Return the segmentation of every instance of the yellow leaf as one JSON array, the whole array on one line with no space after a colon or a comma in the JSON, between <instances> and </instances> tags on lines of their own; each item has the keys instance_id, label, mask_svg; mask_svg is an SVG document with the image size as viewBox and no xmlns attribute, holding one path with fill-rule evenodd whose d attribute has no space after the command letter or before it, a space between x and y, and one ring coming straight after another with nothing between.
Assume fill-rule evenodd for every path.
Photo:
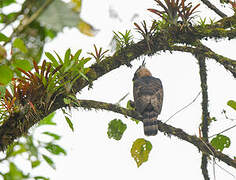
<instances>
[{"instance_id":1,"label":"yellow leaf","mask_svg":"<svg viewBox=\"0 0 236 180\"><path fill-rule=\"evenodd\" d=\"M82 0L71 0L71 1L75 6L74 5L73 9L75 12L79 12L80 14L81 10Z\"/></svg>"},{"instance_id":2,"label":"yellow leaf","mask_svg":"<svg viewBox=\"0 0 236 180\"><path fill-rule=\"evenodd\" d=\"M131 155L134 159L136 161L138 168L144 161L145 163L148 159L149 154L152 148L152 144L148 141L142 138L138 138L140 139L136 139L132 146L131 151Z\"/></svg>"},{"instance_id":3,"label":"yellow leaf","mask_svg":"<svg viewBox=\"0 0 236 180\"><path fill-rule=\"evenodd\" d=\"M93 26L87 23L81 19L78 25L78 28L80 31L82 33L89 36L94 36L96 33L96 31L93 27Z\"/></svg>"}]
</instances>

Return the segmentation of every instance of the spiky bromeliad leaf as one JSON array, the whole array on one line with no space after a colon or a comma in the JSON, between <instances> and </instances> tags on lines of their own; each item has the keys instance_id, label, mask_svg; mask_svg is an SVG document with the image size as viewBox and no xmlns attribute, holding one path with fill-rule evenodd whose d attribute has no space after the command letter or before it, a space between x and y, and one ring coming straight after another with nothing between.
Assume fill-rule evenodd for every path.
<instances>
[{"instance_id":1,"label":"spiky bromeliad leaf","mask_svg":"<svg viewBox=\"0 0 236 180\"><path fill-rule=\"evenodd\" d=\"M51 158L46 155L43 154L42 156L43 158L48 164L49 165L54 169L56 169L54 162Z\"/></svg>"},{"instance_id":2,"label":"spiky bromeliad leaf","mask_svg":"<svg viewBox=\"0 0 236 180\"><path fill-rule=\"evenodd\" d=\"M60 146L56 144L50 143L49 143L45 146L45 150L46 149L51 153L57 155L61 154L61 153L65 155L67 154L65 150Z\"/></svg>"},{"instance_id":3,"label":"spiky bromeliad leaf","mask_svg":"<svg viewBox=\"0 0 236 180\"><path fill-rule=\"evenodd\" d=\"M115 120L110 121L108 125L108 129L107 134L109 138L112 138L116 140L120 140L121 139L123 134L127 127L127 125L122 122L122 121L118 119L113 119Z\"/></svg>"},{"instance_id":4,"label":"spiky bromeliad leaf","mask_svg":"<svg viewBox=\"0 0 236 180\"><path fill-rule=\"evenodd\" d=\"M133 144L131 150L131 155L134 159L136 162L138 167L142 165L142 163L146 162L148 159L149 154L152 148L152 146L151 142L148 141L142 138L138 138L140 139L136 139Z\"/></svg>"},{"instance_id":5,"label":"spiky bromeliad leaf","mask_svg":"<svg viewBox=\"0 0 236 180\"><path fill-rule=\"evenodd\" d=\"M216 137L211 140L211 143L213 147L217 150L221 151L222 152L224 148L228 148L230 146L231 142L229 137L222 135L218 134Z\"/></svg>"}]
</instances>

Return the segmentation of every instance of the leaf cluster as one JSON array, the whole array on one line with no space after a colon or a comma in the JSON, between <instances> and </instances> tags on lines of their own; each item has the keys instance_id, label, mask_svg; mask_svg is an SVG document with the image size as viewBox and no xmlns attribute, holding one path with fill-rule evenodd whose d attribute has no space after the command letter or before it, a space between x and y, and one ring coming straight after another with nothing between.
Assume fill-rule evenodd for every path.
<instances>
[{"instance_id":1,"label":"leaf cluster","mask_svg":"<svg viewBox=\"0 0 236 180\"><path fill-rule=\"evenodd\" d=\"M97 63L101 62L104 58L105 56L105 52L106 54L109 50L102 51L102 48L99 48L99 51L97 48L95 44L94 43L95 54L91 52L87 53L91 55L95 58L95 59Z\"/></svg>"},{"instance_id":2,"label":"leaf cluster","mask_svg":"<svg viewBox=\"0 0 236 180\"><path fill-rule=\"evenodd\" d=\"M155 0L158 6L162 8L164 10L151 9L153 8L147 9L151 12L159 16L164 19L165 19L165 21L171 24L177 25L179 18L181 18L183 24L187 25L194 16L192 15L197 12L195 12L196 8L200 6L200 4L198 4L194 7L193 7L191 2L187 4L185 4L186 0L167 0L163 1L166 3L162 3L161 0Z\"/></svg>"},{"instance_id":3,"label":"leaf cluster","mask_svg":"<svg viewBox=\"0 0 236 180\"><path fill-rule=\"evenodd\" d=\"M43 119L35 129L31 135L25 136L20 139L9 146L6 151L5 158L1 159L0 158L0 162L6 161L4 162L10 165L8 171L1 171L0 175L5 179L30 179L34 178L35 180L40 179L49 180L49 178L42 176L36 176L31 175L31 172L26 173L20 169L15 161L16 158L19 158L19 156L24 157L21 161L28 161L31 165L31 171L36 168L40 166L43 161L47 163L51 167L55 170L55 164L51 156L57 156L62 154L65 155L67 154L64 148L63 148L56 143L62 137L57 134L52 132L46 131L41 132L40 136L48 137L42 141L42 140L34 136L35 132L39 127L47 125L51 125L55 126L57 124L53 120L55 113L54 112Z\"/></svg>"},{"instance_id":4,"label":"leaf cluster","mask_svg":"<svg viewBox=\"0 0 236 180\"><path fill-rule=\"evenodd\" d=\"M114 35L114 39L116 43L116 50L119 50L126 47L131 45L132 43L133 45L133 37L131 33L131 30L126 30L124 34L120 32L117 33L113 31Z\"/></svg>"}]
</instances>

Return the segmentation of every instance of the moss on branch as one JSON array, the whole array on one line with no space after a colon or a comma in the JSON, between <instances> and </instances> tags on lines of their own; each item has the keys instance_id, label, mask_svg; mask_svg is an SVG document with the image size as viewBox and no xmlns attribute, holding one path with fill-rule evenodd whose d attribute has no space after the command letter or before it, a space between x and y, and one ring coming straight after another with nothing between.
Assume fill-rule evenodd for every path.
<instances>
[{"instance_id":1,"label":"moss on branch","mask_svg":"<svg viewBox=\"0 0 236 180\"><path fill-rule=\"evenodd\" d=\"M176 128L170 125L168 125L158 120L158 129L165 134L170 135L168 136L173 135L177 137L182 140L186 141L194 145L195 146L202 152L209 155L212 155L220 160L233 167L236 168L236 163L233 159L226 155L214 149L211 145L211 144L195 136L190 135L185 132L181 129L180 128ZM79 103L74 104L75 107L81 107L89 110L92 109L101 110L106 110L122 114L125 116L127 116L140 120L142 119L142 117L138 112L126 109L115 104L90 100L78 100Z\"/></svg>"},{"instance_id":2,"label":"moss on branch","mask_svg":"<svg viewBox=\"0 0 236 180\"><path fill-rule=\"evenodd\" d=\"M93 81L115 69L116 69L123 65L130 67L133 60L145 55L151 56L161 51L170 50L177 50L177 47L172 46L177 43L186 44L193 44L196 40L203 39L207 37L218 38L226 38L224 37L235 38L236 36L236 30L234 29L225 30L224 28L227 26L232 26L232 24L236 24L235 21L235 15L223 21L217 23L217 28L213 25L204 27L196 26L198 27L193 27L192 31L188 30L183 32L179 27L169 27L158 32L153 36L149 37L152 45L149 50L146 40L142 40L134 44L128 46L114 53L114 55L106 58L102 61L94 64L90 66L90 71L85 75L88 77L89 81L88 81L83 78L79 78L76 82L73 87L74 93L81 91L84 87L88 86L92 86ZM45 117L50 113L55 111L60 108L68 106L63 101L66 95L62 94L56 94L52 101L50 105L50 110L46 111L43 109L37 108L38 114L36 114L37 118L36 119L26 118L27 117L31 117L32 111L26 111L19 113L20 112L15 112L10 115L8 119L6 119L0 127L0 146L1 150L5 149L13 140L19 137L28 132L28 129ZM203 49L204 56L214 58L217 62L221 64L228 70L236 77L235 66L234 62L229 59L223 57L214 53L215 52L209 51ZM195 54L200 49L196 48L189 48L185 47L187 48L182 48L182 51L191 53ZM32 102L35 107L41 107L40 102ZM13 134L9 132L17 132ZM8 140L6 142L6 136Z\"/></svg>"}]
</instances>

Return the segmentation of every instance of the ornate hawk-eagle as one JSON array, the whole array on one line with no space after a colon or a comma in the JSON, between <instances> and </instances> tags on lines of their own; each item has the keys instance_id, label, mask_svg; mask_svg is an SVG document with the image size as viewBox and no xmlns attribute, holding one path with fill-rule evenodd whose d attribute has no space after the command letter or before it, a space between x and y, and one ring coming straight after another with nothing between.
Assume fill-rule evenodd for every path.
<instances>
[{"instance_id":1,"label":"ornate hawk-eagle","mask_svg":"<svg viewBox=\"0 0 236 180\"><path fill-rule=\"evenodd\" d=\"M157 118L161 111L163 102L163 89L162 84L160 79L153 77L150 71L146 68L144 64L143 63L136 71L133 78L133 92L135 109L143 116L144 134L148 136L155 135L156 135L158 130L157 123Z\"/></svg>"}]
</instances>

